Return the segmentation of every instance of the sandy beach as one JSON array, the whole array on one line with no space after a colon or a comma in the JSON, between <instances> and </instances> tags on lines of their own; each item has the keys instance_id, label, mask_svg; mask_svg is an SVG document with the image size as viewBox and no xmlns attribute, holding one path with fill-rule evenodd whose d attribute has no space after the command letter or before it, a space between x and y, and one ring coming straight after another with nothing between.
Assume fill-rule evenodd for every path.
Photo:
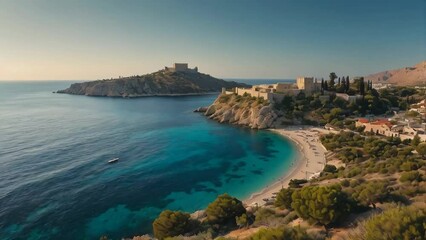
<instances>
[{"instance_id":1,"label":"sandy beach","mask_svg":"<svg viewBox=\"0 0 426 240\"><path fill-rule=\"evenodd\" d=\"M279 192L282 187L287 187L290 180L293 179L308 179L320 173L324 167L326 161L325 154L327 151L321 143L319 139L320 133L327 133L327 130L320 128L308 126L293 126L289 127L274 129L269 129L289 139L295 143L298 149L298 158L294 161L290 170L287 170L279 180L265 188L260 192L253 194L243 202L248 206L254 206L256 205L261 206L265 204L264 199L271 199L274 195L274 193Z\"/></svg>"}]
</instances>

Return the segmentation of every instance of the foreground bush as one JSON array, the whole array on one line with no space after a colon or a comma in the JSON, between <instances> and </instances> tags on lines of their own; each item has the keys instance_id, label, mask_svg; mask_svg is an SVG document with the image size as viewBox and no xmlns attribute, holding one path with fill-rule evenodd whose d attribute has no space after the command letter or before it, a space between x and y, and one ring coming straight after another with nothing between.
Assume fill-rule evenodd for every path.
<instances>
[{"instance_id":1,"label":"foreground bush","mask_svg":"<svg viewBox=\"0 0 426 240\"><path fill-rule=\"evenodd\" d=\"M426 214L425 209L421 209L413 207L395 207L397 208L392 208L372 217L368 220L360 225L356 230L351 233L350 239L359 240L367 239L378 240L396 239L411 240L417 240L426 239Z\"/></svg>"},{"instance_id":2,"label":"foreground bush","mask_svg":"<svg viewBox=\"0 0 426 240\"><path fill-rule=\"evenodd\" d=\"M236 225L236 218L247 212L243 205L241 201L227 194L224 194L217 197L215 201L208 205L207 210L206 208L207 221L212 224Z\"/></svg>"},{"instance_id":3,"label":"foreground bush","mask_svg":"<svg viewBox=\"0 0 426 240\"><path fill-rule=\"evenodd\" d=\"M290 188L282 188L278 194L277 194L275 202L275 206L280 208L283 209L291 209L292 197L294 190Z\"/></svg>"},{"instance_id":4,"label":"foreground bush","mask_svg":"<svg viewBox=\"0 0 426 240\"><path fill-rule=\"evenodd\" d=\"M179 236L189 232L195 227L193 223L190 218L190 216L188 213L184 213L179 211L175 211L165 210L159 216L153 223L153 231L155 237L161 240L167 237Z\"/></svg>"},{"instance_id":5,"label":"foreground bush","mask_svg":"<svg viewBox=\"0 0 426 240\"><path fill-rule=\"evenodd\" d=\"M388 183L385 181L370 181L359 184L355 187L351 189L347 189L347 191L351 196L354 199L362 206L368 207L372 205L374 209L376 207L375 203L380 202L386 200L387 196L389 195L388 190Z\"/></svg>"},{"instance_id":6,"label":"foreground bush","mask_svg":"<svg viewBox=\"0 0 426 240\"><path fill-rule=\"evenodd\" d=\"M309 186L295 191L292 195L292 207L300 217L313 223L319 223L324 225L328 225L335 222L349 211L349 206L346 194L342 192L340 186L327 186L323 187L315 186Z\"/></svg>"},{"instance_id":7,"label":"foreground bush","mask_svg":"<svg viewBox=\"0 0 426 240\"><path fill-rule=\"evenodd\" d=\"M250 237L250 240L288 240L309 240L314 239L308 235L304 229L298 228L284 227L286 228L272 228L266 229L264 228L260 230L256 233Z\"/></svg>"},{"instance_id":8,"label":"foreground bush","mask_svg":"<svg viewBox=\"0 0 426 240\"><path fill-rule=\"evenodd\" d=\"M409 172L405 172L401 174L400 181L403 182L404 182L421 181L422 177L420 173L417 171L411 171Z\"/></svg>"}]
</instances>

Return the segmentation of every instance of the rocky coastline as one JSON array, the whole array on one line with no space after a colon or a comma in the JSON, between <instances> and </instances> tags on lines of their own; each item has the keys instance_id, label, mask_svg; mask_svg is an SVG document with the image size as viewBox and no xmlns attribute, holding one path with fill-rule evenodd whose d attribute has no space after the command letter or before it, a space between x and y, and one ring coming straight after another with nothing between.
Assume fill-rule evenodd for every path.
<instances>
[{"instance_id":1,"label":"rocky coastline","mask_svg":"<svg viewBox=\"0 0 426 240\"><path fill-rule=\"evenodd\" d=\"M256 99L249 96L240 96L233 94L230 95L220 94L213 104L206 108L199 110L204 110L204 115L211 119L215 120L221 123L228 123L248 127L255 129L262 129L273 128L277 126L279 117L279 114L268 101L261 99Z\"/></svg>"}]
</instances>

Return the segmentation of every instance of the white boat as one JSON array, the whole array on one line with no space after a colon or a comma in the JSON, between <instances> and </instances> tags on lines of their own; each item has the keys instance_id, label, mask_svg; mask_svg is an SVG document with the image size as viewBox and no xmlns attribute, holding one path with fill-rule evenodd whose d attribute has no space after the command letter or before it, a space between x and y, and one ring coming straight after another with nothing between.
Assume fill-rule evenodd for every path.
<instances>
[{"instance_id":1,"label":"white boat","mask_svg":"<svg viewBox=\"0 0 426 240\"><path fill-rule=\"evenodd\" d=\"M118 158L114 158L110 160L109 159L108 163L114 163L118 161L120 159Z\"/></svg>"}]
</instances>

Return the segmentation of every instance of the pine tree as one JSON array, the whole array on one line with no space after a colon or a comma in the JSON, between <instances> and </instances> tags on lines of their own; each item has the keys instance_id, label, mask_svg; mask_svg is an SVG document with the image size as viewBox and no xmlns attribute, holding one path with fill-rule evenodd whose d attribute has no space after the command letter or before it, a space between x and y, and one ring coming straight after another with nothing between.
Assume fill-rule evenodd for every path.
<instances>
[{"instance_id":1,"label":"pine tree","mask_svg":"<svg viewBox=\"0 0 426 240\"><path fill-rule=\"evenodd\" d=\"M335 78L336 80L337 76L335 72L331 72L329 76L330 80L329 84L328 84L330 88L330 89L334 88L335 82Z\"/></svg>"},{"instance_id":2,"label":"pine tree","mask_svg":"<svg viewBox=\"0 0 426 240\"><path fill-rule=\"evenodd\" d=\"M364 80L362 77L360 80L359 87L359 91L360 95L364 96L365 94L365 85Z\"/></svg>"},{"instance_id":3,"label":"pine tree","mask_svg":"<svg viewBox=\"0 0 426 240\"><path fill-rule=\"evenodd\" d=\"M412 140L411 143L414 148L418 146L420 144L421 140L419 136L418 135L417 133Z\"/></svg>"},{"instance_id":4,"label":"pine tree","mask_svg":"<svg viewBox=\"0 0 426 240\"><path fill-rule=\"evenodd\" d=\"M349 77L348 75L346 78L346 92L348 92L350 88L350 84Z\"/></svg>"},{"instance_id":5,"label":"pine tree","mask_svg":"<svg viewBox=\"0 0 426 240\"><path fill-rule=\"evenodd\" d=\"M346 92L346 81L344 77L342 77L342 80L340 84L339 82L339 86L341 83L341 88L343 92Z\"/></svg>"}]
</instances>

